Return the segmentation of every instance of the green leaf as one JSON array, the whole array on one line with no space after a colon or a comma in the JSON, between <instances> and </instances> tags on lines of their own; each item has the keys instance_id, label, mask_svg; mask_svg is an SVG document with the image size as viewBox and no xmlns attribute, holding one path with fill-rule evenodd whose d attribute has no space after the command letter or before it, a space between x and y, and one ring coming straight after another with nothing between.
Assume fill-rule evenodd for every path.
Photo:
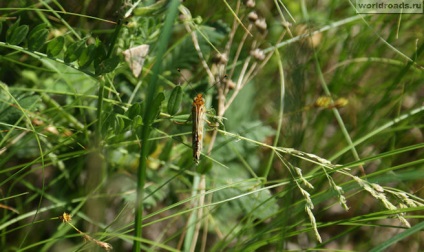
<instances>
[{"instance_id":1,"label":"green leaf","mask_svg":"<svg viewBox=\"0 0 424 252\"><path fill-rule=\"evenodd\" d=\"M62 51L64 44L64 37L62 36L58 37L57 37L48 43L47 48L47 55L51 57L55 57L56 56Z\"/></svg>"},{"instance_id":2,"label":"green leaf","mask_svg":"<svg viewBox=\"0 0 424 252\"><path fill-rule=\"evenodd\" d=\"M96 43L96 48L94 52L94 66L98 67L97 66L106 59L107 55L106 49L102 42L99 40L97 40Z\"/></svg>"},{"instance_id":3,"label":"green leaf","mask_svg":"<svg viewBox=\"0 0 424 252\"><path fill-rule=\"evenodd\" d=\"M136 116L141 115L142 110L141 109L141 103L135 103L127 110L126 114L130 119L134 119Z\"/></svg>"},{"instance_id":4,"label":"green leaf","mask_svg":"<svg viewBox=\"0 0 424 252\"><path fill-rule=\"evenodd\" d=\"M170 115L174 115L175 114L179 111L182 100L182 90L181 86L176 86L173 90L168 101L167 110Z\"/></svg>"},{"instance_id":5,"label":"green leaf","mask_svg":"<svg viewBox=\"0 0 424 252\"><path fill-rule=\"evenodd\" d=\"M123 131L125 127L125 122L123 118L119 116L115 116L115 122L114 126L115 134L117 135L123 132Z\"/></svg>"},{"instance_id":6,"label":"green leaf","mask_svg":"<svg viewBox=\"0 0 424 252\"><path fill-rule=\"evenodd\" d=\"M142 128L143 124L143 120L141 116L140 115L136 115L133 120L132 123L131 128L133 132L137 135L140 135L141 133Z\"/></svg>"},{"instance_id":7,"label":"green leaf","mask_svg":"<svg viewBox=\"0 0 424 252\"><path fill-rule=\"evenodd\" d=\"M213 166L211 159L207 158L203 158L200 163L200 164L196 166L196 171L200 174L205 174L210 171Z\"/></svg>"},{"instance_id":8,"label":"green leaf","mask_svg":"<svg viewBox=\"0 0 424 252\"><path fill-rule=\"evenodd\" d=\"M159 160L165 161L169 161L170 159L171 153L174 146L174 145L173 141L166 141L166 143L162 150L161 151L159 156Z\"/></svg>"},{"instance_id":9,"label":"green leaf","mask_svg":"<svg viewBox=\"0 0 424 252\"><path fill-rule=\"evenodd\" d=\"M28 48L33 51L37 51L40 50L46 41L49 33L48 29L44 28L47 26L45 24L42 24L38 25L30 32L28 42Z\"/></svg>"},{"instance_id":10,"label":"green leaf","mask_svg":"<svg viewBox=\"0 0 424 252\"><path fill-rule=\"evenodd\" d=\"M119 57L115 56L114 57L107 59L103 61L98 65L95 67L95 71L96 75L100 75L105 74L111 72L116 68L120 61Z\"/></svg>"},{"instance_id":11,"label":"green leaf","mask_svg":"<svg viewBox=\"0 0 424 252\"><path fill-rule=\"evenodd\" d=\"M174 43L173 50L162 59L162 62L164 69L169 69L186 68L190 69L198 60L198 56L196 50L192 50L193 46L192 40L190 36L185 36L184 38ZM200 25L196 28L200 30L196 32L200 49L204 55L210 55L211 49L211 45L218 44L226 37L221 31L217 31L214 27ZM208 38L208 40L205 39L204 36Z\"/></svg>"},{"instance_id":12,"label":"green leaf","mask_svg":"<svg viewBox=\"0 0 424 252\"><path fill-rule=\"evenodd\" d=\"M1 34L3 26L3 22L1 20L0 25L0 34Z\"/></svg>"},{"instance_id":13,"label":"green leaf","mask_svg":"<svg viewBox=\"0 0 424 252\"><path fill-rule=\"evenodd\" d=\"M247 213L252 213L255 218L260 219L266 219L277 214L279 208L276 200L273 196L269 190L261 190L251 194L245 198L246 200L244 206Z\"/></svg>"},{"instance_id":14,"label":"green leaf","mask_svg":"<svg viewBox=\"0 0 424 252\"><path fill-rule=\"evenodd\" d=\"M11 36L12 36L12 34L17 27L19 27L20 20L20 16L17 21L12 24L11 24L6 33L6 42L10 43L7 41L9 41Z\"/></svg>"},{"instance_id":15,"label":"green leaf","mask_svg":"<svg viewBox=\"0 0 424 252\"><path fill-rule=\"evenodd\" d=\"M0 121L10 124L15 124L23 115L23 111L18 107L20 106L23 110L32 111L36 110L37 106L39 105L40 97L36 95L26 96L23 94L16 94L12 93L19 106L14 101L11 97L7 97L4 93L0 92Z\"/></svg>"},{"instance_id":16,"label":"green leaf","mask_svg":"<svg viewBox=\"0 0 424 252\"><path fill-rule=\"evenodd\" d=\"M151 109L150 118L147 118L149 124L151 124L158 115L159 115L160 111L160 107L162 102L165 98L165 96L163 92L160 92L155 98L152 104Z\"/></svg>"},{"instance_id":17,"label":"green leaf","mask_svg":"<svg viewBox=\"0 0 424 252\"><path fill-rule=\"evenodd\" d=\"M115 122L114 120L115 118L114 114L111 112L107 112L109 113L106 113L103 119L101 131L101 135L105 138L111 133L110 129L113 128L114 128Z\"/></svg>"},{"instance_id":18,"label":"green leaf","mask_svg":"<svg viewBox=\"0 0 424 252\"><path fill-rule=\"evenodd\" d=\"M78 59L78 63L81 68L85 68L89 66L93 61L94 57L93 58L93 54L96 49L95 45L94 44L90 44L89 46L84 48L81 53L80 57Z\"/></svg>"},{"instance_id":19,"label":"green leaf","mask_svg":"<svg viewBox=\"0 0 424 252\"><path fill-rule=\"evenodd\" d=\"M70 63L76 61L80 56L85 47L85 40L80 40L82 41L76 41L69 45L65 53L64 58L64 62L66 63Z\"/></svg>"},{"instance_id":20,"label":"green leaf","mask_svg":"<svg viewBox=\"0 0 424 252\"><path fill-rule=\"evenodd\" d=\"M16 27L12 25L9 29L10 30L11 30L7 37L6 38L7 43L14 45L18 45L24 41L29 30L29 26L28 25L24 25Z\"/></svg>"},{"instance_id":21,"label":"green leaf","mask_svg":"<svg viewBox=\"0 0 424 252\"><path fill-rule=\"evenodd\" d=\"M255 182L247 181L246 183L240 184L233 188L229 188L225 190L220 191L213 197L217 197L213 200L218 201L230 198L238 197L232 201L233 214L248 214L252 216L257 219L264 220L268 218L277 214L279 207L275 198L269 190L265 189L260 185ZM238 196L244 195L241 197Z\"/></svg>"},{"instance_id":22,"label":"green leaf","mask_svg":"<svg viewBox=\"0 0 424 252\"><path fill-rule=\"evenodd\" d=\"M34 33L39 31L41 30L45 30L47 28L47 24L43 23L37 25L33 28L32 29L30 33L29 32L29 37Z\"/></svg>"},{"instance_id":23,"label":"green leaf","mask_svg":"<svg viewBox=\"0 0 424 252\"><path fill-rule=\"evenodd\" d=\"M165 11L167 6L166 5L168 1L162 0L160 0L153 4L147 6L143 6L139 7L134 10L134 15L137 16L142 16L144 17L153 15L157 15L162 12Z\"/></svg>"}]
</instances>

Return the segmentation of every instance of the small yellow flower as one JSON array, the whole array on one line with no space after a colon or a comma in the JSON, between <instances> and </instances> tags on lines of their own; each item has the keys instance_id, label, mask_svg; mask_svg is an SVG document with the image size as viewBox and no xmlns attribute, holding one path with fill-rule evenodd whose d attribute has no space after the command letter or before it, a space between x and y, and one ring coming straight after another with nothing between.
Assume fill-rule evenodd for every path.
<instances>
[{"instance_id":1,"label":"small yellow flower","mask_svg":"<svg viewBox=\"0 0 424 252\"><path fill-rule=\"evenodd\" d=\"M69 214L65 212L61 215L63 216L59 216L59 219L63 220L62 221L67 223L71 221L72 220L72 216Z\"/></svg>"}]
</instances>

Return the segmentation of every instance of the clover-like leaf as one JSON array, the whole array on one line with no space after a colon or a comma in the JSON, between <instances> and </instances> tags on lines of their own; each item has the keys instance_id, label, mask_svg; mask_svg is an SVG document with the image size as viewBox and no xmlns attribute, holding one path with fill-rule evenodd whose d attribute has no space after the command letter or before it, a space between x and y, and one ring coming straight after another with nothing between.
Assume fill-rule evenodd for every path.
<instances>
[{"instance_id":1,"label":"clover-like leaf","mask_svg":"<svg viewBox=\"0 0 424 252\"><path fill-rule=\"evenodd\" d=\"M44 28L46 27L46 24L42 24L38 25L30 32L28 40L28 48L33 51L37 51L40 50L46 41L49 33L48 29Z\"/></svg>"},{"instance_id":2,"label":"clover-like leaf","mask_svg":"<svg viewBox=\"0 0 424 252\"><path fill-rule=\"evenodd\" d=\"M20 27L18 22L15 22L10 28L9 26L8 32L6 38L7 43L14 45L18 45L22 43L25 39L27 35L29 30L29 26L27 25L21 25Z\"/></svg>"},{"instance_id":3,"label":"clover-like leaf","mask_svg":"<svg viewBox=\"0 0 424 252\"><path fill-rule=\"evenodd\" d=\"M49 42L47 46L47 55L51 57L55 57L56 56L63 50L64 42L64 38L63 36L59 36Z\"/></svg>"},{"instance_id":4,"label":"clover-like leaf","mask_svg":"<svg viewBox=\"0 0 424 252\"><path fill-rule=\"evenodd\" d=\"M76 61L80 56L85 47L85 41L83 40L79 41L76 41L69 45L65 53L64 58L65 63L70 63Z\"/></svg>"},{"instance_id":5,"label":"clover-like leaf","mask_svg":"<svg viewBox=\"0 0 424 252\"><path fill-rule=\"evenodd\" d=\"M168 101L167 110L170 115L173 115L177 113L180 108L180 107L182 100L182 90L181 86L176 86L173 90L170 96Z\"/></svg>"},{"instance_id":6,"label":"clover-like leaf","mask_svg":"<svg viewBox=\"0 0 424 252\"><path fill-rule=\"evenodd\" d=\"M116 68L120 61L119 57L115 56L114 57L107 59L101 62L100 63L99 65L95 66L95 71L96 75L100 75L105 74L111 72Z\"/></svg>"},{"instance_id":7,"label":"clover-like leaf","mask_svg":"<svg viewBox=\"0 0 424 252\"><path fill-rule=\"evenodd\" d=\"M84 48L81 53L80 57L78 59L78 63L81 68L85 68L89 66L93 61L93 58L94 60L93 54L96 49L95 45L91 44L89 46Z\"/></svg>"}]
</instances>

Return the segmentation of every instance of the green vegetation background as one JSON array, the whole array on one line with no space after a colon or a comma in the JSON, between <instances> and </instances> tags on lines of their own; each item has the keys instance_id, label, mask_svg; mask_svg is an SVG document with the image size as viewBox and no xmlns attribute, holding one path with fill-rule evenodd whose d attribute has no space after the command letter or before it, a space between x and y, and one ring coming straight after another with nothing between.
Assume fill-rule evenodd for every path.
<instances>
[{"instance_id":1,"label":"green vegetation background","mask_svg":"<svg viewBox=\"0 0 424 252\"><path fill-rule=\"evenodd\" d=\"M423 248L424 119L423 14L357 14L352 1L312 1L284 3L280 1L218 1L214 2L194 1L146 1L142 2L85 0L81 1L1 1L0 8L0 242L0 251L104 251L113 247L114 251L282 251L292 250L375 251L418 251ZM192 160L190 115L192 98L199 92L203 93L212 127L206 122L203 153L198 167ZM147 54L134 50L126 51L135 58L126 62L123 52L142 44L150 46ZM140 77L133 75L134 61L143 64ZM64 219L63 213L72 214L72 220Z\"/></svg>"}]
</instances>

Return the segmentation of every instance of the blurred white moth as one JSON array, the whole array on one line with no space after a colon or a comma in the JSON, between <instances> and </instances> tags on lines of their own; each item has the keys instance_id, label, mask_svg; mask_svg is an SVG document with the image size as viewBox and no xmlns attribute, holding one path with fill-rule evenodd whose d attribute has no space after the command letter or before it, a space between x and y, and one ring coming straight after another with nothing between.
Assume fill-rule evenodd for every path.
<instances>
[{"instance_id":1,"label":"blurred white moth","mask_svg":"<svg viewBox=\"0 0 424 252\"><path fill-rule=\"evenodd\" d=\"M128 64L133 74L136 78L138 78L141 72L146 58L149 50L149 45L145 44L143 44L123 51L123 55L125 56L125 60Z\"/></svg>"}]
</instances>

